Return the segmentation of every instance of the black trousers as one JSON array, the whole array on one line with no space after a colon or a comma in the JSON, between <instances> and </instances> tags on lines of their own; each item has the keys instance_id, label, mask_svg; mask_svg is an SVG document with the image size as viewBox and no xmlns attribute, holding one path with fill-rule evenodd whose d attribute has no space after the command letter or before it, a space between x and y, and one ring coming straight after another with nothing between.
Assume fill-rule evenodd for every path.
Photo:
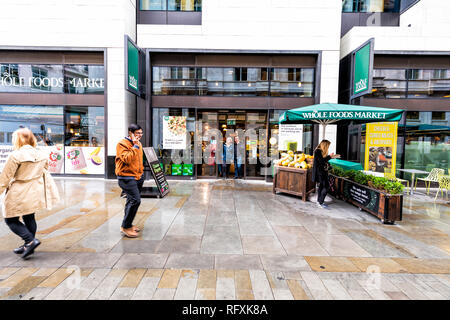
<instances>
[{"instance_id":1,"label":"black trousers","mask_svg":"<svg viewBox=\"0 0 450 320\"><path fill-rule=\"evenodd\" d=\"M127 198L124 211L124 218L121 226L125 229L131 228L134 219L141 202L141 198L140 193L141 193L144 181L144 176L143 174L140 180L130 179L118 179L119 186L121 187Z\"/></svg>"},{"instance_id":2,"label":"black trousers","mask_svg":"<svg viewBox=\"0 0 450 320\"><path fill-rule=\"evenodd\" d=\"M22 218L24 223L20 222L19 217L5 218L6 223L11 230L13 232L24 240L25 244L31 242L35 237L37 226L34 213L22 216Z\"/></svg>"},{"instance_id":3,"label":"black trousers","mask_svg":"<svg viewBox=\"0 0 450 320\"><path fill-rule=\"evenodd\" d=\"M320 175L318 178L319 185L318 186L318 191L317 189L318 196L317 200L319 204L323 204L329 189L328 174L324 174L326 175Z\"/></svg>"}]
</instances>

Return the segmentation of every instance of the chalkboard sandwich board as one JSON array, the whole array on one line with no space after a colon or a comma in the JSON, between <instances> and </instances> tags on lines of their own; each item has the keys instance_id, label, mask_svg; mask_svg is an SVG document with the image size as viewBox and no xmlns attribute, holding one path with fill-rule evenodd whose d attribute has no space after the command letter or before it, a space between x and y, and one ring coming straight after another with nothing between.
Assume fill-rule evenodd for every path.
<instances>
[{"instance_id":1,"label":"chalkboard sandwich board","mask_svg":"<svg viewBox=\"0 0 450 320\"><path fill-rule=\"evenodd\" d=\"M149 167L157 187L144 187L141 193L141 197L154 197L161 198L168 194L170 190L169 186L156 154L153 147L147 147L143 149L144 153L148 167Z\"/></svg>"}]
</instances>

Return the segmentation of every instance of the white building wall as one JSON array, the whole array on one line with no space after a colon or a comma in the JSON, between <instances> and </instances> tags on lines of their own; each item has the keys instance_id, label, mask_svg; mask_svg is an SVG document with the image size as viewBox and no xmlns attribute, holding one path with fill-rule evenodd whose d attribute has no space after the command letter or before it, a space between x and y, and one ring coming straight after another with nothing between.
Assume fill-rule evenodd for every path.
<instances>
[{"instance_id":1,"label":"white building wall","mask_svg":"<svg viewBox=\"0 0 450 320\"><path fill-rule=\"evenodd\" d=\"M54 47L81 48L107 48L107 54L108 123L109 135L108 155L115 155L115 146L119 138L126 134L126 128L129 121L135 121L135 106L134 99L130 99L129 93L124 91L124 33L128 34L134 40L136 36L135 17L136 0L37 0L0 0L0 7L1 16L0 23L0 49L7 47L48 48Z\"/></svg>"},{"instance_id":2,"label":"white building wall","mask_svg":"<svg viewBox=\"0 0 450 320\"><path fill-rule=\"evenodd\" d=\"M202 25L197 26L163 25L137 25L137 43L140 48L191 49L255 50L284 51L294 50L303 51L322 51L321 82L321 101L332 102L337 102L341 12L341 0L336 0L204 0L202 11Z\"/></svg>"},{"instance_id":3,"label":"white building wall","mask_svg":"<svg viewBox=\"0 0 450 320\"><path fill-rule=\"evenodd\" d=\"M421 51L450 52L450 14L450 1L434 0L422 0L415 5L400 16L400 27L354 27L342 38L340 55L341 59L370 38L375 37L375 51L385 50L394 51Z\"/></svg>"}]
</instances>

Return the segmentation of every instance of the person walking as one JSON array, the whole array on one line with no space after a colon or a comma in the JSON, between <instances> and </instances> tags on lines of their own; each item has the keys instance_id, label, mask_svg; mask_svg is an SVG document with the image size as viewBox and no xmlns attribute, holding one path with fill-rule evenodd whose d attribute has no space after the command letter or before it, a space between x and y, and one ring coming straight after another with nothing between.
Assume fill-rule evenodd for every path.
<instances>
[{"instance_id":1,"label":"person walking","mask_svg":"<svg viewBox=\"0 0 450 320\"><path fill-rule=\"evenodd\" d=\"M328 156L328 150L331 142L327 140L322 140L315 150L314 153L314 159L312 177L312 181L319 184L317 194L318 192L317 203L319 207L327 209L329 207L324 202L324 201L329 189L328 174L328 170L329 166L328 161L333 158L340 158L340 155L336 155L333 153Z\"/></svg>"},{"instance_id":2,"label":"person walking","mask_svg":"<svg viewBox=\"0 0 450 320\"><path fill-rule=\"evenodd\" d=\"M223 159L222 170L223 178L226 179L230 170L229 169L231 164L234 159L234 152L233 150L234 146L232 137L226 137L226 142L223 146Z\"/></svg>"},{"instance_id":3,"label":"person walking","mask_svg":"<svg viewBox=\"0 0 450 320\"><path fill-rule=\"evenodd\" d=\"M245 153L245 151L243 148L238 135L235 136L234 153L234 159L235 175L234 179L238 179L242 178L241 169L243 161L243 153Z\"/></svg>"},{"instance_id":4,"label":"person walking","mask_svg":"<svg viewBox=\"0 0 450 320\"><path fill-rule=\"evenodd\" d=\"M118 183L125 194L127 199L124 210L124 218L120 229L123 235L130 238L135 238L139 236L140 229L132 224L141 202L141 193L144 181L143 168L143 152L140 140L143 134L142 128L136 124L131 124L128 128L128 136L118 142L116 149L115 168L115 173L118 179Z\"/></svg>"},{"instance_id":5,"label":"person walking","mask_svg":"<svg viewBox=\"0 0 450 320\"><path fill-rule=\"evenodd\" d=\"M48 168L48 158L46 154L36 149L37 141L33 133L27 128L22 128L15 131L12 136L12 141L14 150L10 155L0 175L0 195L6 190L6 193L2 207L5 222L12 232L21 237L25 243L12 251L20 255L24 259L31 255L41 242L35 236L37 229L37 224L35 218L36 211L47 207L47 196L45 186L45 172ZM23 223L19 220L21 216Z\"/></svg>"}]
</instances>

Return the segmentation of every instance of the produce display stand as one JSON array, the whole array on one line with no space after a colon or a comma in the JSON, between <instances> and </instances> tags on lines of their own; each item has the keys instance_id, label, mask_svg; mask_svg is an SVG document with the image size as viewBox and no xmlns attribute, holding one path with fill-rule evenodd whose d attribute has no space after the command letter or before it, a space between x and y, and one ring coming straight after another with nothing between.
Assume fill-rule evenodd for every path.
<instances>
[{"instance_id":1,"label":"produce display stand","mask_svg":"<svg viewBox=\"0 0 450 320\"><path fill-rule=\"evenodd\" d=\"M274 166L275 170L274 178L273 183L273 193L275 194L278 192L286 193L302 197L302 200L306 202L308 198L309 194L315 192L315 184L312 180L312 169L303 169L290 167L278 166Z\"/></svg>"},{"instance_id":2,"label":"produce display stand","mask_svg":"<svg viewBox=\"0 0 450 320\"><path fill-rule=\"evenodd\" d=\"M360 209L368 212L380 219L383 224L394 224L395 221L402 221L403 194L397 194L393 195L364 185L362 185L348 179L329 174L329 178L331 193L336 198L341 199L356 206Z\"/></svg>"},{"instance_id":3,"label":"produce display stand","mask_svg":"<svg viewBox=\"0 0 450 320\"><path fill-rule=\"evenodd\" d=\"M358 162L355 162L338 159L332 159L328 161L331 165L340 167L345 170L363 170L363 169L362 165Z\"/></svg>"}]
</instances>

